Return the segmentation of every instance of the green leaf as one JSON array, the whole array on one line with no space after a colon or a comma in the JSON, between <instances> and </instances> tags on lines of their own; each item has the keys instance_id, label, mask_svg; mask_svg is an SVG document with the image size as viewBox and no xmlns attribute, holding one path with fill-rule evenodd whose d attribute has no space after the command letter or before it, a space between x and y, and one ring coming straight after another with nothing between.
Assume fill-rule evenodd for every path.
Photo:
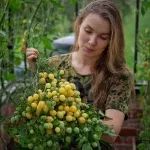
<instances>
[{"instance_id":1,"label":"green leaf","mask_svg":"<svg viewBox=\"0 0 150 150\"><path fill-rule=\"evenodd\" d=\"M70 0L71 3L74 4L78 1L76 0Z\"/></svg>"},{"instance_id":2,"label":"green leaf","mask_svg":"<svg viewBox=\"0 0 150 150\"><path fill-rule=\"evenodd\" d=\"M142 15L146 15L145 14L150 8L150 1L146 0L143 0L142 3L141 11Z\"/></svg>"},{"instance_id":3,"label":"green leaf","mask_svg":"<svg viewBox=\"0 0 150 150\"><path fill-rule=\"evenodd\" d=\"M10 0L10 2L9 7L12 9L10 10L16 11L20 10L22 5L22 0Z\"/></svg>"},{"instance_id":4,"label":"green leaf","mask_svg":"<svg viewBox=\"0 0 150 150\"><path fill-rule=\"evenodd\" d=\"M0 36L4 38L8 37L7 36L6 32L5 32L1 30L0 31Z\"/></svg>"},{"instance_id":5,"label":"green leaf","mask_svg":"<svg viewBox=\"0 0 150 150\"><path fill-rule=\"evenodd\" d=\"M84 145L83 143L82 150L93 150L93 149L90 144L91 143L85 143Z\"/></svg>"},{"instance_id":6,"label":"green leaf","mask_svg":"<svg viewBox=\"0 0 150 150\"><path fill-rule=\"evenodd\" d=\"M52 46L50 42L50 39L46 37L43 37L42 40L44 47L51 50L52 48Z\"/></svg>"},{"instance_id":7,"label":"green leaf","mask_svg":"<svg viewBox=\"0 0 150 150\"><path fill-rule=\"evenodd\" d=\"M141 11L142 15L145 15L145 8L143 7L142 6Z\"/></svg>"},{"instance_id":8,"label":"green leaf","mask_svg":"<svg viewBox=\"0 0 150 150\"><path fill-rule=\"evenodd\" d=\"M105 115L100 109L98 112L103 118Z\"/></svg>"},{"instance_id":9,"label":"green leaf","mask_svg":"<svg viewBox=\"0 0 150 150\"><path fill-rule=\"evenodd\" d=\"M58 7L62 7L61 3L59 2L61 1L55 0L51 0L50 2L56 7L57 6Z\"/></svg>"},{"instance_id":10,"label":"green leaf","mask_svg":"<svg viewBox=\"0 0 150 150\"><path fill-rule=\"evenodd\" d=\"M11 73L4 73L4 79L10 81L15 79L15 75Z\"/></svg>"}]
</instances>

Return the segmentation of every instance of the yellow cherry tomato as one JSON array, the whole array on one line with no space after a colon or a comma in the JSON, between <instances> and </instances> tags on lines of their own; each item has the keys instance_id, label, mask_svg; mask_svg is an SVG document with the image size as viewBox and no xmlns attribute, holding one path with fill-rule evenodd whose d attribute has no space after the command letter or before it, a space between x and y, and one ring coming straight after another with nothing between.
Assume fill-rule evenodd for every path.
<instances>
[{"instance_id":1,"label":"yellow cherry tomato","mask_svg":"<svg viewBox=\"0 0 150 150\"><path fill-rule=\"evenodd\" d=\"M50 115L52 116L56 116L57 112L55 110L51 110L50 112L49 110Z\"/></svg>"},{"instance_id":2,"label":"yellow cherry tomato","mask_svg":"<svg viewBox=\"0 0 150 150\"><path fill-rule=\"evenodd\" d=\"M65 95L60 95L59 98L60 101L65 101L66 99Z\"/></svg>"},{"instance_id":3,"label":"yellow cherry tomato","mask_svg":"<svg viewBox=\"0 0 150 150\"><path fill-rule=\"evenodd\" d=\"M53 80L54 78L54 74L50 73L51 74L48 74L49 79Z\"/></svg>"},{"instance_id":4,"label":"yellow cherry tomato","mask_svg":"<svg viewBox=\"0 0 150 150\"><path fill-rule=\"evenodd\" d=\"M84 117L79 117L78 120L80 124L84 124L86 121Z\"/></svg>"},{"instance_id":5,"label":"yellow cherry tomato","mask_svg":"<svg viewBox=\"0 0 150 150\"><path fill-rule=\"evenodd\" d=\"M32 104L31 102L31 107L34 109L38 108L37 107L37 103L33 102Z\"/></svg>"},{"instance_id":6,"label":"yellow cherry tomato","mask_svg":"<svg viewBox=\"0 0 150 150\"><path fill-rule=\"evenodd\" d=\"M61 129L58 127L56 127L55 130L56 133L60 133Z\"/></svg>"},{"instance_id":7,"label":"yellow cherry tomato","mask_svg":"<svg viewBox=\"0 0 150 150\"><path fill-rule=\"evenodd\" d=\"M74 112L78 111L77 110L76 106L72 105L71 107L70 105L69 111L74 113Z\"/></svg>"},{"instance_id":8,"label":"yellow cherry tomato","mask_svg":"<svg viewBox=\"0 0 150 150\"><path fill-rule=\"evenodd\" d=\"M69 122L73 121L73 117L71 115L67 115L66 117L66 121Z\"/></svg>"},{"instance_id":9,"label":"yellow cherry tomato","mask_svg":"<svg viewBox=\"0 0 150 150\"><path fill-rule=\"evenodd\" d=\"M46 82L45 78L40 78L39 80L39 84L46 84Z\"/></svg>"}]
</instances>

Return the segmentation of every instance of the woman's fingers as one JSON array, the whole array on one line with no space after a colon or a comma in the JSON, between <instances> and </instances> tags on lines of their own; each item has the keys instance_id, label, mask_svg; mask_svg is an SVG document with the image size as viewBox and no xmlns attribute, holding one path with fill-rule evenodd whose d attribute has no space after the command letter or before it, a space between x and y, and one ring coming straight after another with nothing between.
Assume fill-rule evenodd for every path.
<instances>
[{"instance_id":1,"label":"woman's fingers","mask_svg":"<svg viewBox=\"0 0 150 150\"><path fill-rule=\"evenodd\" d=\"M37 49L33 48L27 48L26 51L26 57L29 65L29 69L32 71L35 71L36 67L36 61L39 55L39 53Z\"/></svg>"},{"instance_id":2,"label":"woman's fingers","mask_svg":"<svg viewBox=\"0 0 150 150\"><path fill-rule=\"evenodd\" d=\"M31 61L29 62L34 61L37 59L37 56L33 55L31 55L27 57L28 61Z\"/></svg>"},{"instance_id":3,"label":"woman's fingers","mask_svg":"<svg viewBox=\"0 0 150 150\"><path fill-rule=\"evenodd\" d=\"M39 54L38 50L34 48L28 48L27 47L26 52L36 52L34 53Z\"/></svg>"},{"instance_id":4,"label":"woman's fingers","mask_svg":"<svg viewBox=\"0 0 150 150\"><path fill-rule=\"evenodd\" d=\"M26 51L27 60L31 62L33 61L34 63L35 61L38 57L39 53L37 49L31 48L27 48Z\"/></svg>"}]
</instances>

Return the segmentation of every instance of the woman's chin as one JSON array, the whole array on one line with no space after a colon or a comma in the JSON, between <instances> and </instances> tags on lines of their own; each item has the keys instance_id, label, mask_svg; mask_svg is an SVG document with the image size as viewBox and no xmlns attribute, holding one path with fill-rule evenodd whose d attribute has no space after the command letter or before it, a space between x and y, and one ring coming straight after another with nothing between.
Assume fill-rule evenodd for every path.
<instances>
[{"instance_id":1,"label":"woman's chin","mask_svg":"<svg viewBox=\"0 0 150 150\"><path fill-rule=\"evenodd\" d=\"M83 50L82 49L81 54L87 57L94 57L95 56L93 51L87 50Z\"/></svg>"}]
</instances>

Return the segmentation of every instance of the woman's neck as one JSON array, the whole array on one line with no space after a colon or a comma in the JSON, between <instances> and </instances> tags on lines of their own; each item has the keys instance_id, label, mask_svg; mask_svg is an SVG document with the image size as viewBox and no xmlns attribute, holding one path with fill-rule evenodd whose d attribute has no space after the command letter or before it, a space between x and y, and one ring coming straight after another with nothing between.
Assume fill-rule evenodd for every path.
<instances>
[{"instance_id":1,"label":"woman's neck","mask_svg":"<svg viewBox=\"0 0 150 150\"><path fill-rule=\"evenodd\" d=\"M88 66L93 67L95 63L95 58L90 58L80 54L78 51L74 51L76 52L73 52L73 55L75 59L75 61L84 66Z\"/></svg>"},{"instance_id":2,"label":"woman's neck","mask_svg":"<svg viewBox=\"0 0 150 150\"><path fill-rule=\"evenodd\" d=\"M89 60L89 58L83 57L84 56L78 54L78 52L74 52L73 51L72 56L71 62L73 67L79 74L84 75L91 74L92 72L91 68L92 69L94 65L94 64L92 60Z\"/></svg>"}]
</instances>

